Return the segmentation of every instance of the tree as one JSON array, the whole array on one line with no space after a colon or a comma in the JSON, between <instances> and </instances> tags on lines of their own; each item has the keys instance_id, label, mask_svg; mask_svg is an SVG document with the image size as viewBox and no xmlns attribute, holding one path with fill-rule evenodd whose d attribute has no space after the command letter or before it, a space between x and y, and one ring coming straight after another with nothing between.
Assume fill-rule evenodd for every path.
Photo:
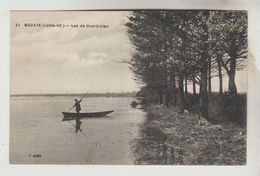
<instances>
[{"instance_id":1,"label":"tree","mask_svg":"<svg viewBox=\"0 0 260 176\"><path fill-rule=\"evenodd\" d=\"M228 86L228 90L231 95L237 95L237 90L236 86L235 81L236 70L242 69L245 65L245 60L247 57L247 15L245 11L218 11L213 13L215 14L214 21L214 27L213 31L216 44L217 61L225 70L229 78ZM220 73L220 67L219 70Z\"/></svg>"},{"instance_id":2,"label":"tree","mask_svg":"<svg viewBox=\"0 0 260 176\"><path fill-rule=\"evenodd\" d=\"M196 95L196 84L199 84L200 94L200 113L203 117L208 118L208 96L211 92L211 78L215 76L219 76L219 92L221 96L223 92L223 75L225 70L229 78L229 91L232 95L236 95L235 74L238 69L243 68L247 52L247 18L245 12L237 11L201 11L134 11L129 18L129 22L126 25L128 29L128 35L135 50L132 58L129 62L137 80L146 87L153 89L158 95L158 102L162 103L168 106L171 100L176 105L177 86L180 103L180 113L184 113L185 103L185 96L187 93L187 88L188 82L192 82L193 88L193 94Z\"/></svg>"}]
</instances>

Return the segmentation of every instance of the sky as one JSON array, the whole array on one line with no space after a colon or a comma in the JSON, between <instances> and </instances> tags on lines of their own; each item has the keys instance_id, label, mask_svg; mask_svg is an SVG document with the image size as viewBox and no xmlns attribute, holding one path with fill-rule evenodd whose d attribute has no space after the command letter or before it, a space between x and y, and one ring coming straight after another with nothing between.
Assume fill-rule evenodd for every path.
<instances>
[{"instance_id":1,"label":"sky","mask_svg":"<svg viewBox=\"0 0 260 176\"><path fill-rule=\"evenodd\" d=\"M126 33L126 28L124 25L127 21L130 12L124 11L87 11L89 12L77 11L58 12L52 11L25 11L21 12L17 11L13 11L11 15L11 94L51 93L74 93L97 92L126 92L137 91L139 88L133 79L134 76L129 69L128 65L121 62L123 60L129 60L133 50ZM242 92L246 91L247 83L247 75L245 71L237 74L237 83L238 91ZM64 24L69 26L64 28L60 27L25 27L24 24ZM80 24L99 25L105 25L109 28L81 28L75 26ZM218 83L217 79L213 79L212 83L213 91L218 89ZM224 83L224 89L227 90L227 84Z\"/></svg>"},{"instance_id":2,"label":"sky","mask_svg":"<svg viewBox=\"0 0 260 176\"><path fill-rule=\"evenodd\" d=\"M110 92L133 91L139 89L133 80L133 76L129 69L127 64L120 63L123 60L129 60L131 49L128 39L126 35L124 23L125 23L130 12L40 12L12 12L11 19L11 93L15 94L32 93L67 93L90 92ZM24 23L60 24L77 25L84 24L95 25L95 24L108 26L108 28L80 28L74 27L60 28L24 27ZM16 28L17 23L21 26Z\"/></svg>"}]
</instances>

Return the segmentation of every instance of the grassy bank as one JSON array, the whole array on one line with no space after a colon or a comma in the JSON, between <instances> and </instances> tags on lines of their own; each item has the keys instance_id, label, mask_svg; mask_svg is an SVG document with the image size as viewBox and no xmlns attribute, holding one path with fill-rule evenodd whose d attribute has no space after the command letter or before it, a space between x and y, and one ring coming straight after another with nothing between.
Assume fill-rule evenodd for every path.
<instances>
[{"instance_id":1,"label":"grassy bank","mask_svg":"<svg viewBox=\"0 0 260 176\"><path fill-rule=\"evenodd\" d=\"M174 108L164 108L158 105L150 105L145 108L147 112L147 119L141 128L141 138L136 140L133 146L136 158L136 164L147 164L170 165L241 165L246 164L246 131L245 126L242 126L236 123L229 122L216 125L210 125L198 120L198 116L193 113L178 114L178 110Z\"/></svg>"}]
</instances>

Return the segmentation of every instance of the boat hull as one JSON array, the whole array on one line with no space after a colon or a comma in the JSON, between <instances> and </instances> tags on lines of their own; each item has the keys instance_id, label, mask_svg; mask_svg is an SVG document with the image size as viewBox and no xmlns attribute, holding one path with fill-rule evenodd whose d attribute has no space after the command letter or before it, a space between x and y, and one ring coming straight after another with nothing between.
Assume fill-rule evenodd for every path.
<instances>
[{"instance_id":1,"label":"boat hull","mask_svg":"<svg viewBox=\"0 0 260 176\"><path fill-rule=\"evenodd\" d=\"M103 111L99 112L95 112L79 113L63 112L62 111L63 117L64 117L62 121L76 120L78 118L82 119L84 118L88 118L103 117L113 112L114 111Z\"/></svg>"}]
</instances>

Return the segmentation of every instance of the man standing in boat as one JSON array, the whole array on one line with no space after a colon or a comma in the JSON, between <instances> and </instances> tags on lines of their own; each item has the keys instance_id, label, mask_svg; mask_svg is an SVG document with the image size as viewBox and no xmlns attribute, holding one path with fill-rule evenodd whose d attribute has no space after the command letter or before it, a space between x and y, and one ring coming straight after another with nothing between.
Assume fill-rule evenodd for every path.
<instances>
[{"instance_id":1,"label":"man standing in boat","mask_svg":"<svg viewBox=\"0 0 260 176\"><path fill-rule=\"evenodd\" d=\"M76 119L75 132L77 133L79 130L82 134L82 131L80 127L81 125L80 117L77 117ZM76 107L76 112L79 113L80 113L81 109L80 102L81 104L82 98L79 100L75 99L75 103L73 107Z\"/></svg>"},{"instance_id":2,"label":"man standing in boat","mask_svg":"<svg viewBox=\"0 0 260 176\"><path fill-rule=\"evenodd\" d=\"M81 105L80 104L82 100L82 99L79 100L75 99L75 103L73 107L76 107L76 112L79 113L80 113L81 109Z\"/></svg>"}]
</instances>

